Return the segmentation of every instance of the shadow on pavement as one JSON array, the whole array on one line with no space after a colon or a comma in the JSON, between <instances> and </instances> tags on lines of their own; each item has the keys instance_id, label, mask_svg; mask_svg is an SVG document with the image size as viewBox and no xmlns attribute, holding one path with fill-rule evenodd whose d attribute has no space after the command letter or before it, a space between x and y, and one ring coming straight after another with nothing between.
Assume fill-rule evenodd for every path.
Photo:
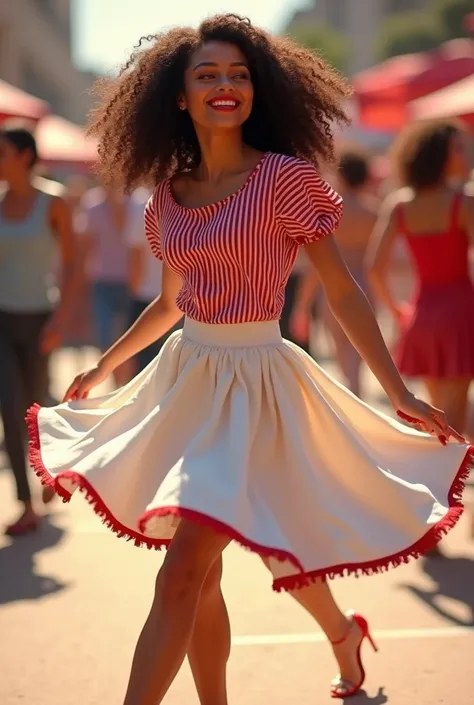
<instances>
[{"instance_id":1,"label":"shadow on pavement","mask_svg":"<svg viewBox=\"0 0 474 705\"><path fill-rule=\"evenodd\" d=\"M379 688L377 695L373 696L369 696L364 690L360 691L355 697L345 698L341 701L347 705L353 705L356 700L357 705L383 705L388 702L388 698L385 694L383 688Z\"/></svg>"},{"instance_id":2,"label":"shadow on pavement","mask_svg":"<svg viewBox=\"0 0 474 705\"><path fill-rule=\"evenodd\" d=\"M58 592L70 586L69 585L61 583L54 578L38 573L35 558L41 551L55 547L64 537L65 531L52 523L48 516L43 516L40 529L37 533L15 539L8 545L0 549L0 562L2 578L0 582L0 605L16 601L36 599Z\"/></svg>"},{"instance_id":3,"label":"shadow on pavement","mask_svg":"<svg viewBox=\"0 0 474 705\"><path fill-rule=\"evenodd\" d=\"M413 585L402 585L409 591L424 602L443 618L458 626L470 627L474 626L474 561L464 557L452 558L433 558L425 557L422 561L422 570L432 579L434 584L431 590L425 590ZM470 615L467 620L460 619L437 601L438 597L446 597L465 604L469 609Z\"/></svg>"}]
</instances>

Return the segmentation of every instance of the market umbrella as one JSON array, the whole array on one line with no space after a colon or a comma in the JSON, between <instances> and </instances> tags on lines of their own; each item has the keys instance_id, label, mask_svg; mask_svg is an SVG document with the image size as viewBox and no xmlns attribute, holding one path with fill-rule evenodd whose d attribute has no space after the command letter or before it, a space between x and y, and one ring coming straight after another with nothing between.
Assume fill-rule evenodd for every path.
<instances>
[{"instance_id":1,"label":"market umbrella","mask_svg":"<svg viewBox=\"0 0 474 705\"><path fill-rule=\"evenodd\" d=\"M38 146L38 151L41 162L51 166L89 167L97 159L97 143L86 136L83 128L61 117L54 115L49 115L42 119L36 127L35 134Z\"/></svg>"},{"instance_id":2,"label":"market umbrella","mask_svg":"<svg viewBox=\"0 0 474 705\"><path fill-rule=\"evenodd\" d=\"M395 131L401 129L411 117L410 102L439 90L474 73L474 55L472 49L472 42L462 39L448 41L436 51L394 57L373 68L356 75L353 81L355 96L359 108L358 112L360 124L367 128Z\"/></svg>"},{"instance_id":3,"label":"market umbrella","mask_svg":"<svg viewBox=\"0 0 474 705\"><path fill-rule=\"evenodd\" d=\"M429 95L411 102L410 107L412 116L416 119L451 118L460 118L474 127L474 74Z\"/></svg>"},{"instance_id":4,"label":"market umbrella","mask_svg":"<svg viewBox=\"0 0 474 705\"><path fill-rule=\"evenodd\" d=\"M20 89L0 79L0 121L16 118L30 121L37 122L49 113L49 105L44 101L32 96Z\"/></svg>"}]
</instances>

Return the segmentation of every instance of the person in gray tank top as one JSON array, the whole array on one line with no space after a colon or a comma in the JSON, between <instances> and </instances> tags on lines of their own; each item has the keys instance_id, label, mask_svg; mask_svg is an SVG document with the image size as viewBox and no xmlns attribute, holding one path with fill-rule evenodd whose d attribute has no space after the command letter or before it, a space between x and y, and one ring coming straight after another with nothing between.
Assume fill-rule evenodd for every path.
<instances>
[{"instance_id":1,"label":"person in gray tank top","mask_svg":"<svg viewBox=\"0 0 474 705\"><path fill-rule=\"evenodd\" d=\"M41 185L34 181L32 170L38 158L35 139L31 133L21 127L0 130L0 179L8 186L0 197L0 408L4 431L4 445L15 480L18 500L24 505L20 517L6 528L8 535L19 536L38 528L39 518L33 507L25 458L24 416L29 405L36 399L45 399L48 391L48 354L60 345L75 293L77 278L74 265L74 241L69 207L54 182L41 181ZM47 490L42 497L46 501L52 497L52 492ZM61 281L57 284L58 261L60 265Z\"/></svg>"}]
</instances>

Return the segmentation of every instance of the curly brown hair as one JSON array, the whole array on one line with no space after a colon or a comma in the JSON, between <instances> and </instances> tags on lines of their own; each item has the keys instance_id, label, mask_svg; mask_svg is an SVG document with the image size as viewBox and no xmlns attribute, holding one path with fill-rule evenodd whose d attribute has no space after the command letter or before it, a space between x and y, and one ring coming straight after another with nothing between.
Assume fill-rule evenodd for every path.
<instances>
[{"instance_id":1,"label":"curly brown hair","mask_svg":"<svg viewBox=\"0 0 474 705\"><path fill-rule=\"evenodd\" d=\"M414 123L401 132L392 150L392 158L395 169L402 185L411 187L416 190L435 186L443 182L453 136L459 134L462 130L461 126L455 121L443 120L431 120L424 122Z\"/></svg>"},{"instance_id":2,"label":"curly brown hair","mask_svg":"<svg viewBox=\"0 0 474 705\"><path fill-rule=\"evenodd\" d=\"M89 132L99 139L99 155L97 171L105 183L116 183L118 178L128 191L143 182L155 184L176 172L190 169L198 165L202 156L190 115L178 109L177 98L183 87L184 72L194 51L205 42L220 41L235 44L247 58L254 87L254 101L251 114L243 127L243 141L253 148L303 158L316 166L334 160L333 124L348 122L344 109L344 99L351 93L344 78L315 54L284 37L275 37L252 25L249 20L233 14L223 14L205 20L198 28L180 27L161 34L141 38L132 55L115 80L101 80L96 87L102 102L91 112Z\"/></svg>"}]
</instances>

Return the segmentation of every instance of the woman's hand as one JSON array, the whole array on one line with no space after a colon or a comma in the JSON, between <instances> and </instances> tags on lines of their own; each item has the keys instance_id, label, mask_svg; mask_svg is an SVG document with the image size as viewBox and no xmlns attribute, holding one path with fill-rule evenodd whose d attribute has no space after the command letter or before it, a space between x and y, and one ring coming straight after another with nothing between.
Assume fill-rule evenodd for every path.
<instances>
[{"instance_id":1,"label":"woman's hand","mask_svg":"<svg viewBox=\"0 0 474 705\"><path fill-rule=\"evenodd\" d=\"M95 387L104 382L111 372L107 367L99 362L96 366L77 375L72 383L67 390L64 396L63 401L84 399L88 397L90 391Z\"/></svg>"},{"instance_id":2,"label":"woman's hand","mask_svg":"<svg viewBox=\"0 0 474 705\"><path fill-rule=\"evenodd\" d=\"M438 437L439 441L445 446L451 437L460 443L466 443L465 439L449 425L444 412L419 399L407 391L406 397L394 404L398 416L405 421L413 425L419 430Z\"/></svg>"},{"instance_id":3,"label":"woman's hand","mask_svg":"<svg viewBox=\"0 0 474 705\"><path fill-rule=\"evenodd\" d=\"M311 317L307 311L299 309L295 309L291 314L289 324L289 328L292 339L298 343L303 344L308 343L310 337Z\"/></svg>"},{"instance_id":4,"label":"woman's hand","mask_svg":"<svg viewBox=\"0 0 474 705\"><path fill-rule=\"evenodd\" d=\"M54 350L60 347L62 344L64 336L64 328L61 323L54 314L47 323L42 327L40 338L40 350L41 354L46 355L50 354Z\"/></svg>"}]
</instances>

